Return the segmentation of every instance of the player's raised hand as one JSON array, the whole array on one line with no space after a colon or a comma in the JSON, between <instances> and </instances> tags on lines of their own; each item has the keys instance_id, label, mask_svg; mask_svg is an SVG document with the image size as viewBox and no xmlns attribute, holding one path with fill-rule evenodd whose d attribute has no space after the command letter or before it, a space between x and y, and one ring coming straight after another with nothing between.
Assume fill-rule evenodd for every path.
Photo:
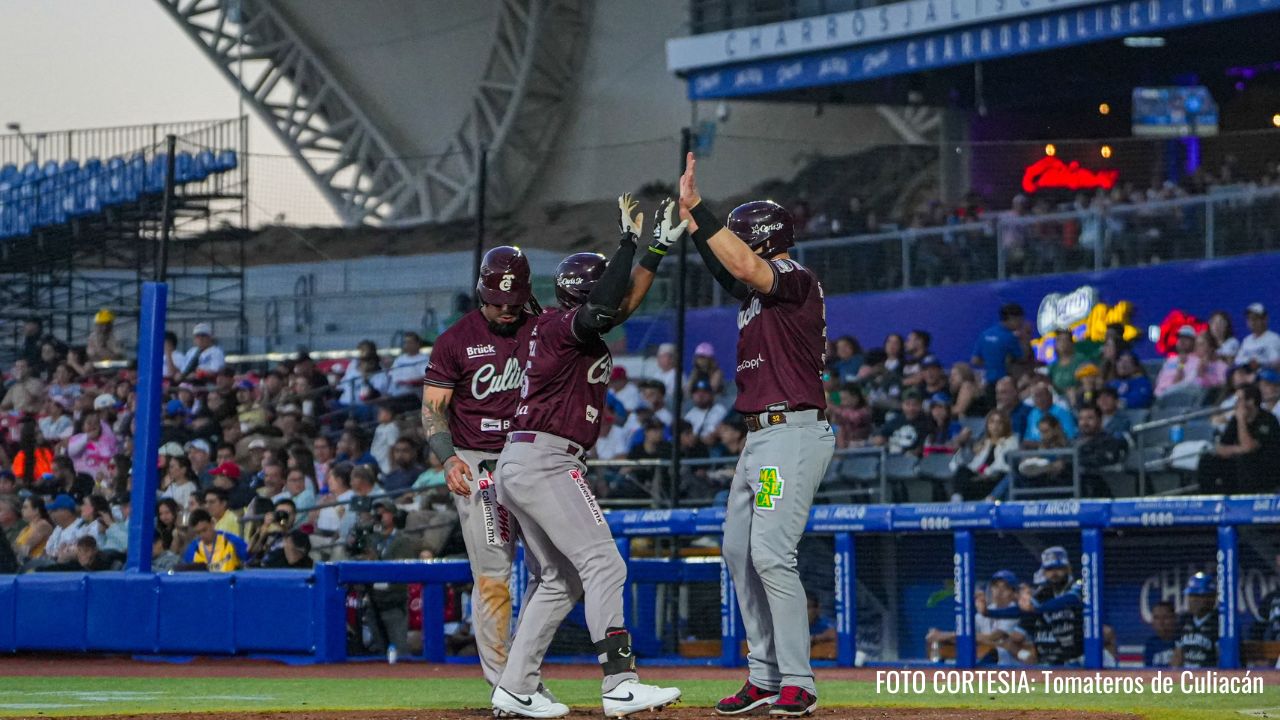
<instances>
[{"instance_id":1,"label":"player's raised hand","mask_svg":"<svg viewBox=\"0 0 1280 720\"><path fill-rule=\"evenodd\" d=\"M629 194L624 194L618 198L620 212L619 221L620 231L624 237L631 235L631 242L636 242L641 235L643 227L643 213L638 210L638 202Z\"/></svg>"},{"instance_id":2,"label":"player's raised hand","mask_svg":"<svg viewBox=\"0 0 1280 720\"><path fill-rule=\"evenodd\" d=\"M660 255L666 255L671 248L684 234L690 221L686 219L677 223L678 210L677 203L670 198L666 198L655 213L652 240L649 246L649 250Z\"/></svg>"},{"instance_id":3,"label":"player's raised hand","mask_svg":"<svg viewBox=\"0 0 1280 720\"><path fill-rule=\"evenodd\" d=\"M685 172L681 177L679 186L680 190L679 202L683 217L687 217L687 212L701 201L701 197L696 185L695 174L696 160L692 151L687 152Z\"/></svg>"},{"instance_id":4,"label":"player's raised hand","mask_svg":"<svg viewBox=\"0 0 1280 720\"><path fill-rule=\"evenodd\" d=\"M446 460L444 465L446 476L446 485L451 492L463 497L469 497L471 493L470 483L473 477L468 465L455 455Z\"/></svg>"}]
</instances>

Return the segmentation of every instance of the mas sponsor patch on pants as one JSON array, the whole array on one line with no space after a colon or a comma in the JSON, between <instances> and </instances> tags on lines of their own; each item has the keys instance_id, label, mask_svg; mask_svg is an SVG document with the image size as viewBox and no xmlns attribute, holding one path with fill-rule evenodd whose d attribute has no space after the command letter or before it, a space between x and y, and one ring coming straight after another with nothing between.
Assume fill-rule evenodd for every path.
<instances>
[{"instance_id":1,"label":"mas sponsor patch on pants","mask_svg":"<svg viewBox=\"0 0 1280 720\"><path fill-rule=\"evenodd\" d=\"M765 466L760 468L760 487L756 494L755 505L757 509L772 510L776 508L777 501L783 496L784 481L780 476L778 468L773 466Z\"/></svg>"},{"instance_id":2,"label":"mas sponsor patch on pants","mask_svg":"<svg viewBox=\"0 0 1280 720\"><path fill-rule=\"evenodd\" d=\"M599 506L582 472L575 468L570 471L570 477L575 483L590 511L594 520L597 525L604 525L605 521Z\"/></svg>"}]
</instances>

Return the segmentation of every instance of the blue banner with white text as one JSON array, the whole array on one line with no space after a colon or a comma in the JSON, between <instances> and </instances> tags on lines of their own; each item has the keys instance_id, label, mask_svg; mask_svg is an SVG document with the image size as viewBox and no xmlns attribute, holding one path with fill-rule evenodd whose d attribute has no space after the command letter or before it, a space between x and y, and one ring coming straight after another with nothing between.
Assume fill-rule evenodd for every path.
<instances>
[{"instance_id":1,"label":"blue banner with white text","mask_svg":"<svg viewBox=\"0 0 1280 720\"><path fill-rule=\"evenodd\" d=\"M1130 0L1061 10L1034 17L1025 17L848 49L819 52L806 55L688 72L688 98L696 100L763 94L808 87L855 82L930 69L1043 51L1142 33L1149 33L1279 10L1280 3L1275 0Z\"/></svg>"}]
</instances>

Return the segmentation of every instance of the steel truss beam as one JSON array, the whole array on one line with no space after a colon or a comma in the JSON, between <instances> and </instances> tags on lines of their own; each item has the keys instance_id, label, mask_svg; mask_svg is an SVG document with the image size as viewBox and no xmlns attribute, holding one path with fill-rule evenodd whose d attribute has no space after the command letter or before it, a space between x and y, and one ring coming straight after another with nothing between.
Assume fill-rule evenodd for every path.
<instances>
[{"instance_id":1,"label":"steel truss beam","mask_svg":"<svg viewBox=\"0 0 1280 720\"><path fill-rule=\"evenodd\" d=\"M452 220L474 214L480 148L489 148L488 204L498 212L510 211L523 198L553 143L576 83L592 0L502 0L494 41L483 77L473 95L470 111L438 156L409 160L390 142L273 3L256 0L157 0L242 94L300 162L345 224L407 225Z\"/></svg>"}]
</instances>

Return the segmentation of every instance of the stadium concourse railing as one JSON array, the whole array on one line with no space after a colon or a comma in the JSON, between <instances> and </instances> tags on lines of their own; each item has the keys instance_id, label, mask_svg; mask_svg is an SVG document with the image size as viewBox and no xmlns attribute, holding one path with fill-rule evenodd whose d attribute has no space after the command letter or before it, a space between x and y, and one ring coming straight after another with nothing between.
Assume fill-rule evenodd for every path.
<instances>
[{"instance_id":1,"label":"stadium concourse railing","mask_svg":"<svg viewBox=\"0 0 1280 720\"><path fill-rule=\"evenodd\" d=\"M231 573L36 573L0 579L0 651L129 652L153 654L232 654L278 656L326 663L346 660L346 586L386 582L423 584L423 658L433 661L446 661L443 622L444 585L471 580L465 560L432 561L323 563L308 571L262 570ZM832 537L836 619L836 665L852 666L856 659L860 576L854 548L868 536L949 538L956 666L975 666L974 593L980 587L975 568L982 560L974 535L1041 530L1075 535L1080 549L1074 563L1082 583L1085 668L1103 668L1106 552L1103 533L1154 528L1173 535L1198 529L1216 533L1216 572L1219 588L1236 588L1240 580L1238 533L1248 527L1280 525L1280 496L1205 496L1155 499L1042 501L995 503L824 505L814 507L806 530L811 534ZM632 539L720 535L724 508L614 511L606 517L629 568L626 611L639 649L663 647L653 622L656 604L653 588L659 584L719 582L720 590L721 665L740 666L743 635L733 584L718 557L668 558L631 557ZM1221 619L1219 667L1236 668L1241 662L1238 593L1219 591L1217 604ZM523 558L519 558L513 597L523 594ZM648 655L655 663L674 660Z\"/></svg>"},{"instance_id":2,"label":"stadium concourse railing","mask_svg":"<svg viewBox=\"0 0 1280 720\"><path fill-rule=\"evenodd\" d=\"M1050 213L1012 211L992 212L981 220L928 227L914 227L869 234L822 237L811 234L796 246L794 253L801 263L826 268L823 278L828 294L932 286L948 280L966 282L1144 265L1154 261L1208 259L1280 247L1276 225L1280 218L1280 187L1243 185L1217 187L1209 193L1181 198L1131 203L1092 202L1086 207ZM693 304L722 305L728 300L713 282L706 293L693 293ZM847 251L857 248L856 264Z\"/></svg>"}]
</instances>

